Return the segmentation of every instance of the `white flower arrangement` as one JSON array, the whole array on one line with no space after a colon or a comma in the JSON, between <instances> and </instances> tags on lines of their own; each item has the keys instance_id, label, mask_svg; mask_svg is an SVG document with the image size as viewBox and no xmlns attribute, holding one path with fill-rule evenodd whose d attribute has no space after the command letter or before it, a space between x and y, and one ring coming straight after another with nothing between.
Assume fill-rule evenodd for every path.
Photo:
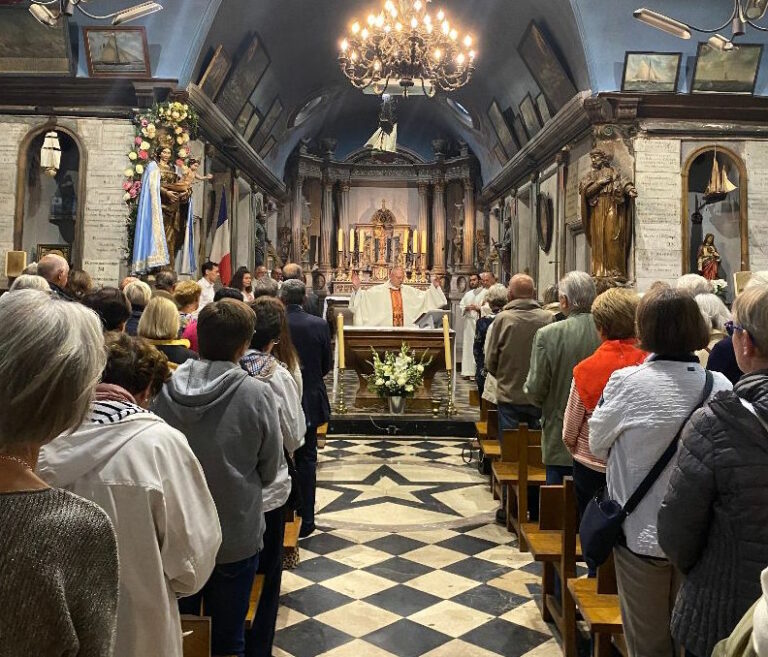
<instances>
[{"instance_id":1,"label":"white flower arrangement","mask_svg":"<svg viewBox=\"0 0 768 657\"><path fill-rule=\"evenodd\" d=\"M424 373L425 369L431 362L432 358L427 358L427 351L418 360L414 351L410 350L406 343L402 343L399 353L385 352L383 359L373 350L373 360L368 362L373 366L373 374L367 375L369 391L377 393L381 397L390 397L394 396L407 397L412 397L423 384Z\"/></svg>"},{"instance_id":2,"label":"white flower arrangement","mask_svg":"<svg viewBox=\"0 0 768 657\"><path fill-rule=\"evenodd\" d=\"M722 279L715 279L711 281L713 293L721 297L725 296L726 289L728 288L728 284L726 280Z\"/></svg>"}]
</instances>

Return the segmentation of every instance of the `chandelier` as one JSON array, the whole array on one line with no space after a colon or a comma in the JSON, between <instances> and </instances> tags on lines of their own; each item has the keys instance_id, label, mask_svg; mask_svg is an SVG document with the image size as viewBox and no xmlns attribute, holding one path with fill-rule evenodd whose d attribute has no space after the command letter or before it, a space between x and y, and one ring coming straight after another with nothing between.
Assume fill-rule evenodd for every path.
<instances>
[{"instance_id":1,"label":"chandelier","mask_svg":"<svg viewBox=\"0 0 768 657\"><path fill-rule=\"evenodd\" d=\"M112 19L112 25L118 25L138 19L164 9L158 2L144 2L131 7L104 15L96 15L83 8L83 4L88 0L30 0L29 12L42 24L51 27L56 27L63 16L72 16L75 9L92 19L103 20Z\"/></svg>"},{"instance_id":2,"label":"chandelier","mask_svg":"<svg viewBox=\"0 0 768 657\"><path fill-rule=\"evenodd\" d=\"M429 0L387 0L381 12L369 14L365 23L356 21L351 24L349 33L340 43L339 61L342 71L356 88L378 95L400 88L404 96L423 94L432 98L438 91L450 92L460 88L469 81L474 70L475 53L472 37L468 34L460 38L458 26L452 25L444 11L440 9L434 13L429 12Z\"/></svg>"},{"instance_id":3,"label":"chandelier","mask_svg":"<svg viewBox=\"0 0 768 657\"><path fill-rule=\"evenodd\" d=\"M636 9L633 14L636 19L650 26L683 39L691 39L691 32L698 32L712 35L708 41L710 46L721 51L728 51L734 49L734 38L745 35L747 25L761 31L768 31L768 29L755 23L763 18L768 10L768 0L732 0L732 12L726 21L720 26L713 28L702 28L667 16L658 12L645 8ZM729 38L718 33L730 25L732 34Z\"/></svg>"}]
</instances>

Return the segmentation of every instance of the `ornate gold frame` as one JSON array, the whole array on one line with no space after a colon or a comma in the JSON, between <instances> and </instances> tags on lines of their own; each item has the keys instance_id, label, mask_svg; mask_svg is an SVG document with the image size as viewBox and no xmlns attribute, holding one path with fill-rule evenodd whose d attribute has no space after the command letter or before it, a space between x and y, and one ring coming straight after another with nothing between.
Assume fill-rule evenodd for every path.
<instances>
[{"instance_id":1,"label":"ornate gold frame","mask_svg":"<svg viewBox=\"0 0 768 657\"><path fill-rule=\"evenodd\" d=\"M749 244L748 221L748 175L746 166L742 158L733 150L715 143L711 143L700 147L693 151L687 158L681 170L682 182L682 214L681 221L682 243L682 274L689 273L690 234L688 228L688 222L690 218L690 209L688 197L689 171L694 161L703 154L716 148L728 156L737 166L739 173L740 233L741 243L741 271L749 271Z\"/></svg>"}]
</instances>

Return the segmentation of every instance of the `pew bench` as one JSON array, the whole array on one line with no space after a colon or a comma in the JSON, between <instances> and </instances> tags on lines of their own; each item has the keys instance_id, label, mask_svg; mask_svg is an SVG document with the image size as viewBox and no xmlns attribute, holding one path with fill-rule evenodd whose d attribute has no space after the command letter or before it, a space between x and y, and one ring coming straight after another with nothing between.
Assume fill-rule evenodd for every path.
<instances>
[{"instance_id":1,"label":"pew bench","mask_svg":"<svg viewBox=\"0 0 768 657\"><path fill-rule=\"evenodd\" d=\"M211 657L211 618L207 617L190 615L181 615L181 620L183 657Z\"/></svg>"},{"instance_id":2,"label":"pew bench","mask_svg":"<svg viewBox=\"0 0 768 657\"><path fill-rule=\"evenodd\" d=\"M328 423L321 424L317 428L317 449L324 449L327 443L327 439Z\"/></svg>"}]
</instances>

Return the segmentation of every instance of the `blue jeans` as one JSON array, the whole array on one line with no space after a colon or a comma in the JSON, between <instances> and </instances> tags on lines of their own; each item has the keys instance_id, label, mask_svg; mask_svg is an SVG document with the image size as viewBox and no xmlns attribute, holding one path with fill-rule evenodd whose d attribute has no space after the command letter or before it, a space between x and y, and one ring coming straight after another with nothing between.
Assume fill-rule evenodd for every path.
<instances>
[{"instance_id":1,"label":"blue jeans","mask_svg":"<svg viewBox=\"0 0 768 657\"><path fill-rule=\"evenodd\" d=\"M225 564L217 564L210 578L201 591L194 595L179 600L179 609L182 614L201 615L201 602L205 615L211 617L212 655L235 655L243 657L245 649L244 625L250 602L250 594L259 559L258 553L251 557L236 562Z\"/></svg>"},{"instance_id":2,"label":"blue jeans","mask_svg":"<svg viewBox=\"0 0 768 657\"><path fill-rule=\"evenodd\" d=\"M317 455L317 427L308 425L305 436L305 444L294 453L294 460L300 487L302 503L301 507L302 525L300 532L301 537L308 535L315 529L315 507L316 485Z\"/></svg>"},{"instance_id":3,"label":"blue jeans","mask_svg":"<svg viewBox=\"0 0 768 657\"><path fill-rule=\"evenodd\" d=\"M573 474L573 466L547 465L545 466L546 474L546 485L562 485L564 478Z\"/></svg>"}]
</instances>

